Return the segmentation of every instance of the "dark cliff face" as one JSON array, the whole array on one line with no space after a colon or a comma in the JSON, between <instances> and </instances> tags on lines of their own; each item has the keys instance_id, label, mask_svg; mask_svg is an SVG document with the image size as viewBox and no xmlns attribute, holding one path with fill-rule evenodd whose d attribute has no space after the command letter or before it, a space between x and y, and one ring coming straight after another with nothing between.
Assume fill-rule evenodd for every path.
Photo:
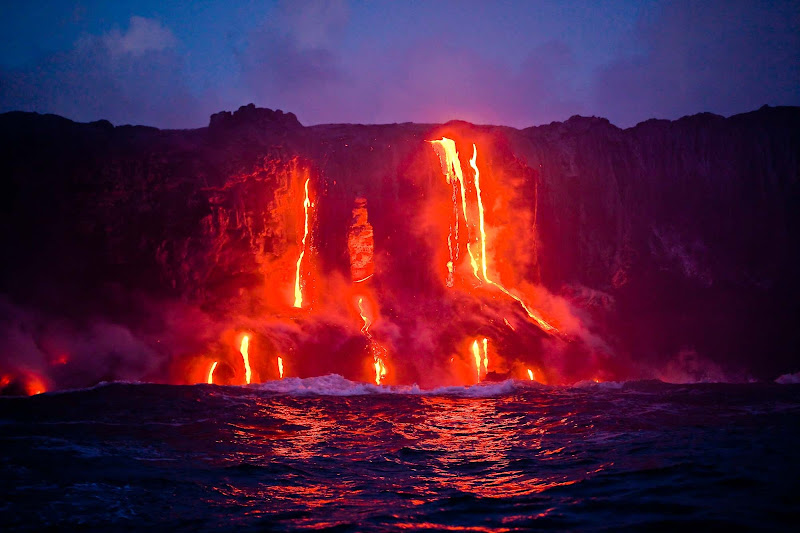
<instances>
[{"instance_id":1,"label":"dark cliff face","mask_svg":"<svg viewBox=\"0 0 800 533\"><path fill-rule=\"evenodd\" d=\"M3 186L0 284L7 341L0 356L0 372L27 368L48 374L55 386L82 385L101 379L151 379L174 382L185 355L219 350L227 331L240 326L259 333L262 324L281 320L294 326L264 327L263 344L294 355L296 375L336 370L358 377L360 363L346 354L364 349L356 327L351 331L345 311L320 323L308 314L292 314L290 301L303 226L303 182L309 180L312 201L307 261L301 265L304 295L312 308L328 310L350 278L348 235L356 199L365 199L373 232L375 273L368 291L386 326L375 321L374 333L393 353L396 381L425 381L425 367L441 367L467 334L490 336L507 355L505 371L513 373L511 359L547 367L553 339L521 319L523 312L477 283L455 295L442 284L447 235L446 209L451 199L435 153L425 141L447 136L455 139L466 174L474 142L485 195L493 268L507 286L535 299L558 320L557 306L568 306L570 319L580 322L559 341L560 378L582 379L601 371L606 379L663 376L664 367L700 379L734 375L768 378L798 369L798 225L800 199L800 108L767 108L726 119L705 113L671 122L652 120L623 131L602 119L574 117L565 122L521 130L465 124L328 125L303 128L293 115L247 107L232 114L215 114L208 129L173 131L98 123L78 124L56 116L21 113L0 114L0 172ZM48 371L55 345L77 346L61 337L93 328L97 321L123 328L137 356L121 348L85 356L80 369ZM507 329L499 316L516 316Z\"/></svg>"}]
</instances>

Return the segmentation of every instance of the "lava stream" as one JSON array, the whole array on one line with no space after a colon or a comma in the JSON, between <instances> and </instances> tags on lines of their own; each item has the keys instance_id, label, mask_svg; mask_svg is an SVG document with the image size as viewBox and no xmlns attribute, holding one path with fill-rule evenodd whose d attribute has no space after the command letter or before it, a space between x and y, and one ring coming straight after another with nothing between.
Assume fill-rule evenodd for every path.
<instances>
[{"instance_id":1,"label":"lava stream","mask_svg":"<svg viewBox=\"0 0 800 533\"><path fill-rule=\"evenodd\" d=\"M469 163L475 172L474 183L476 188L479 217L479 225L481 240L481 265L483 277L486 282L496 287L519 303L525 311L528 316L538 324L540 328L547 332L559 332L556 328L548 323L535 312L528 307L523 300L509 291L497 282L495 282L488 278L487 271L486 246L486 239L484 219L484 210L481 193L480 184L480 173L476 163L477 159L477 149L475 144L473 144L473 155Z\"/></svg>"},{"instance_id":2,"label":"lava stream","mask_svg":"<svg viewBox=\"0 0 800 533\"><path fill-rule=\"evenodd\" d=\"M240 348L240 352L243 358L245 369L245 379L247 384L250 384L251 380L251 370L249 360L249 356L248 352L249 348L249 335L244 335L242 339Z\"/></svg>"},{"instance_id":3,"label":"lava stream","mask_svg":"<svg viewBox=\"0 0 800 533\"><path fill-rule=\"evenodd\" d=\"M472 350L476 368L476 374L478 383L480 381L481 367L481 359L479 346L477 338L473 343Z\"/></svg>"},{"instance_id":4,"label":"lava stream","mask_svg":"<svg viewBox=\"0 0 800 533\"><path fill-rule=\"evenodd\" d=\"M470 160L470 164L474 171L474 183L476 191L479 219L479 228L481 240L481 266L483 277L488 283L492 283L487 274L486 247L485 221L484 216L484 210L482 200L479 177L480 173L476 163L477 157L477 149L475 144L473 144L473 155Z\"/></svg>"},{"instance_id":5,"label":"lava stream","mask_svg":"<svg viewBox=\"0 0 800 533\"><path fill-rule=\"evenodd\" d=\"M467 248L473 273L479 281L477 260L472 252L469 233L469 221L467 207L465 185L458 153L454 141L443 136L441 140L429 141L439 156L442 169L448 183L453 183L454 222L455 246L453 242L453 231L448 237L448 244L450 252L450 260L447 265L448 269L448 287L452 286L453 263L458 257L458 212L456 187L460 190L462 212L467 230Z\"/></svg>"},{"instance_id":6,"label":"lava stream","mask_svg":"<svg viewBox=\"0 0 800 533\"><path fill-rule=\"evenodd\" d=\"M359 298L358 303L358 307L360 315L365 325L361 328L361 332L369 339L373 338L372 337L368 330L371 324L370 319L365 315L363 307L363 298Z\"/></svg>"},{"instance_id":7,"label":"lava stream","mask_svg":"<svg viewBox=\"0 0 800 533\"><path fill-rule=\"evenodd\" d=\"M218 364L219 363L215 361L212 365L209 371L207 381L208 384L213 384L213 374Z\"/></svg>"},{"instance_id":8,"label":"lava stream","mask_svg":"<svg viewBox=\"0 0 800 533\"><path fill-rule=\"evenodd\" d=\"M484 372L488 374L488 341L485 337L482 342L483 344L483 360Z\"/></svg>"},{"instance_id":9,"label":"lava stream","mask_svg":"<svg viewBox=\"0 0 800 533\"><path fill-rule=\"evenodd\" d=\"M527 369L527 373L531 381L534 381L534 375L531 369Z\"/></svg>"},{"instance_id":10,"label":"lava stream","mask_svg":"<svg viewBox=\"0 0 800 533\"><path fill-rule=\"evenodd\" d=\"M281 356L277 356L277 363L279 374L280 379L282 379L284 374L284 370L282 357Z\"/></svg>"},{"instance_id":11,"label":"lava stream","mask_svg":"<svg viewBox=\"0 0 800 533\"><path fill-rule=\"evenodd\" d=\"M358 298L358 307L359 313L364 323L361 332L367 339L369 344L369 348L373 358L373 365L375 372L375 381L376 385L380 385L387 373L387 369L381 355L381 351L386 352L373 338L369 330L372 322L366 314L363 305L363 298Z\"/></svg>"},{"instance_id":12,"label":"lava stream","mask_svg":"<svg viewBox=\"0 0 800 533\"><path fill-rule=\"evenodd\" d=\"M382 380L387 374L387 370L382 360L378 355L374 355L375 380L376 385L380 385Z\"/></svg>"},{"instance_id":13,"label":"lava stream","mask_svg":"<svg viewBox=\"0 0 800 533\"><path fill-rule=\"evenodd\" d=\"M304 234L302 240L302 244L301 251L296 264L296 275L294 293L295 291L295 300L293 306L296 308L302 308L303 298L301 288L301 265L305 254L307 237L309 232L309 216L308 211L311 205L309 197L309 178L305 182L304 188L305 192L305 198L303 203L304 211Z\"/></svg>"}]
</instances>

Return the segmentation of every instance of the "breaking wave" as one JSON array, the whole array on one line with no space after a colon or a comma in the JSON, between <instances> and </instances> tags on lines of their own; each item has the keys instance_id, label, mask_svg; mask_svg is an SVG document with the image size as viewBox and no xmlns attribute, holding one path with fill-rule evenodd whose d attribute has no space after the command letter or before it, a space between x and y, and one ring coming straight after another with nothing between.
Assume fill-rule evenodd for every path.
<instances>
[{"instance_id":1,"label":"breaking wave","mask_svg":"<svg viewBox=\"0 0 800 533\"><path fill-rule=\"evenodd\" d=\"M449 386L430 389L422 389L417 385L377 385L368 383L351 381L338 374L331 374L323 376L306 378L286 378L281 380L269 381L250 387L261 391L279 394L296 395L343 396L354 396L376 394L417 395L438 395L457 396L473 398L492 397L511 393L521 387L541 386L509 379L501 382L483 383L470 386Z\"/></svg>"}]
</instances>

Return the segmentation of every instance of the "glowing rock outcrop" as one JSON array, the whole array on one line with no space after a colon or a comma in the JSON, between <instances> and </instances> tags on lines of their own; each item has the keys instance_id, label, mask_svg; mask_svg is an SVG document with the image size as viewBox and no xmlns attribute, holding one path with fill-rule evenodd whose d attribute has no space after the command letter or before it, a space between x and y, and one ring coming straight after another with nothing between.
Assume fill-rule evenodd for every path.
<instances>
[{"instance_id":1,"label":"glowing rock outcrop","mask_svg":"<svg viewBox=\"0 0 800 533\"><path fill-rule=\"evenodd\" d=\"M374 275L374 237L372 225L368 221L367 200L359 197L355 202L355 206L352 212L352 220L347 237L348 248L350 259L350 266L352 281L358 283L365 281Z\"/></svg>"}]
</instances>

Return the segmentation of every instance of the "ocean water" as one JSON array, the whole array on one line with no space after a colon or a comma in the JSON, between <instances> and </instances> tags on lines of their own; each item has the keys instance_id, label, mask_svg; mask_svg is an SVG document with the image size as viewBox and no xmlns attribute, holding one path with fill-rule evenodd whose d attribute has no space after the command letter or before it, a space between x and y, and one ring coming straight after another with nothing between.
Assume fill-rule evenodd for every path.
<instances>
[{"instance_id":1,"label":"ocean water","mask_svg":"<svg viewBox=\"0 0 800 533\"><path fill-rule=\"evenodd\" d=\"M84 390L18 398L0 398L0 530L84 529L102 530L371 531L678 530L797 530L800 510L800 386L789 384L718 384L670 385L657 382L611 383L556 387L509 381L466 388L456 387L424 392L414 387L376 387L329 376L319 378L293 379L247 387L110 384Z\"/></svg>"}]
</instances>

